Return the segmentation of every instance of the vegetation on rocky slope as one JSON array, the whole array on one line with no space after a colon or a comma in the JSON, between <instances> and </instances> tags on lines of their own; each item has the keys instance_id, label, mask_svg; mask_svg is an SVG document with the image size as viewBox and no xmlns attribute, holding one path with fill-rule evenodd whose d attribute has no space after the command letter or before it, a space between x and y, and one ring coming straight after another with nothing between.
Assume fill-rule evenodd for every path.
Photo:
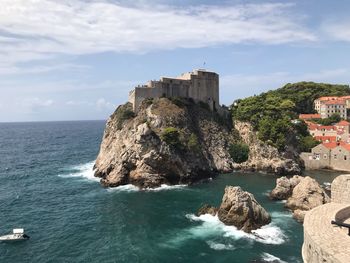
<instances>
[{"instance_id":1,"label":"vegetation on rocky slope","mask_svg":"<svg viewBox=\"0 0 350 263\"><path fill-rule=\"evenodd\" d=\"M298 82L300 83L288 84L281 88L276 90L266 92L258 95L235 101L232 107L232 114L233 118L242 121L250 122L258 134L259 139L277 148L281 151L285 151L289 146L296 150L301 151L309 150L312 147L317 144L309 135L305 123L299 121L295 121L300 113L314 113L313 101L319 97L324 96L341 96L350 94L350 88L346 85L334 85L321 83L307 82Z\"/></svg>"}]
</instances>

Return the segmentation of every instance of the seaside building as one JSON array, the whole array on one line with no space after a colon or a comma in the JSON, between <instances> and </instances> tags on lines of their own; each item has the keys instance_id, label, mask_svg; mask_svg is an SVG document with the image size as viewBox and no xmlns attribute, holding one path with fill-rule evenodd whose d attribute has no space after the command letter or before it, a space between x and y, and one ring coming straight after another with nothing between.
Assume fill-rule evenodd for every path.
<instances>
[{"instance_id":1,"label":"seaside building","mask_svg":"<svg viewBox=\"0 0 350 263\"><path fill-rule=\"evenodd\" d=\"M328 118L333 115L335 114L339 114L342 119L347 119L347 109L350 109L350 96L346 96L340 97L330 96L332 97L321 97L315 100L314 103L314 107L316 111L320 114L321 118Z\"/></svg>"},{"instance_id":2,"label":"seaside building","mask_svg":"<svg viewBox=\"0 0 350 263\"><path fill-rule=\"evenodd\" d=\"M350 171L350 144L343 142L336 142L333 141L329 142L325 142L318 145L313 148L310 153L304 152L299 156L303 159L306 169L330 169L346 171Z\"/></svg>"},{"instance_id":3,"label":"seaside building","mask_svg":"<svg viewBox=\"0 0 350 263\"><path fill-rule=\"evenodd\" d=\"M168 77L161 77L160 80L154 81L155 80L150 81L144 85L135 87L135 89L129 92L129 102L133 104L133 109L136 113L139 107L144 99L165 97L169 98L173 97L190 98L197 102L203 102L208 104L211 109L219 111L221 108L219 102L219 75L214 72L207 71L203 69L200 69L188 72L174 78Z\"/></svg>"}]
</instances>

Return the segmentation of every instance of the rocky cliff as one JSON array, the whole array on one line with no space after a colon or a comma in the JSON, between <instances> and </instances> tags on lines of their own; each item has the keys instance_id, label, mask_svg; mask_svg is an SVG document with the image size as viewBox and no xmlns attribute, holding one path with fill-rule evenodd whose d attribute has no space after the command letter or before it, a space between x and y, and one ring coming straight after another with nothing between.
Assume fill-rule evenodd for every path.
<instances>
[{"instance_id":1,"label":"rocky cliff","mask_svg":"<svg viewBox=\"0 0 350 263\"><path fill-rule=\"evenodd\" d=\"M230 123L230 117L225 118L216 113L210 111L205 104L197 104L190 100L161 98L159 99L147 100L143 102L137 115L133 114L130 103L119 106L107 122L100 149L95 165L95 176L100 177L103 185L113 187L130 183L142 187L154 187L164 184L188 184L214 175L218 172L222 173L232 171L233 167L233 162L228 151L229 144L235 140Z\"/></svg>"},{"instance_id":2,"label":"rocky cliff","mask_svg":"<svg viewBox=\"0 0 350 263\"><path fill-rule=\"evenodd\" d=\"M275 148L259 140L256 133L253 129L250 123L235 120L235 128L238 132L243 142L249 146L249 157L247 161L240 164L234 164L235 169L245 170L252 171L262 171L270 173L289 175L300 174L302 164L298 161L299 159L298 155L292 151L288 153L281 153Z\"/></svg>"}]
</instances>

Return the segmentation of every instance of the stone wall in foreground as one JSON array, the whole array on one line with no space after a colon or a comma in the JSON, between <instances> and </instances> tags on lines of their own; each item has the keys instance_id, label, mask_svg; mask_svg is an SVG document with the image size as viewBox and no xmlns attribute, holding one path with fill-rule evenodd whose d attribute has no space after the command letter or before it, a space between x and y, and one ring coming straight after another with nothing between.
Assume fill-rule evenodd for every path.
<instances>
[{"instance_id":1,"label":"stone wall in foreground","mask_svg":"<svg viewBox=\"0 0 350 263\"><path fill-rule=\"evenodd\" d=\"M350 219L350 175L341 175L336 177L332 183L331 190L332 199L331 203L319 206L306 213L304 221L304 241L302 249L302 255L305 263L317 263L321 262L328 263L345 263L350 262L350 238L348 235L348 230L345 228L341 228L331 224L332 220L343 222Z\"/></svg>"},{"instance_id":2,"label":"stone wall in foreground","mask_svg":"<svg viewBox=\"0 0 350 263\"><path fill-rule=\"evenodd\" d=\"M350 205L350 174L348 175L341 175L335 178L333 182L332 181L331 189L332 197L331 195L332 202L339 203L345 203Z\"/></svg>"}]
</instances>

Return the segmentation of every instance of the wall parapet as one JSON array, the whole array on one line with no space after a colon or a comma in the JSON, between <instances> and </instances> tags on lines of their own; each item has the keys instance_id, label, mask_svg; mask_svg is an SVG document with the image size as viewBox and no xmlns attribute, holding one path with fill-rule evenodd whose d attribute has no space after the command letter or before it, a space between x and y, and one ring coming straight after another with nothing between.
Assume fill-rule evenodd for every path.
<instances>
[{"instance_id":1,"label":"wall parapet","mask_svg":"<svg viewBox=\"0 0 350 263\"><path fill-rule=\"evenodd\" d=\"M317 207L306 213L304 221L304 243L302 249L302 255L305 263L317 263L321 262L330 263L342 263L349 262L350 254L350 238L347 234L347 230L331 224L331 220L335 219L339 211L349 211L350 207L349 204L330 203ZM342 217L344 217L344 213L342 213Z\"/></svg>"}]
</instances>

